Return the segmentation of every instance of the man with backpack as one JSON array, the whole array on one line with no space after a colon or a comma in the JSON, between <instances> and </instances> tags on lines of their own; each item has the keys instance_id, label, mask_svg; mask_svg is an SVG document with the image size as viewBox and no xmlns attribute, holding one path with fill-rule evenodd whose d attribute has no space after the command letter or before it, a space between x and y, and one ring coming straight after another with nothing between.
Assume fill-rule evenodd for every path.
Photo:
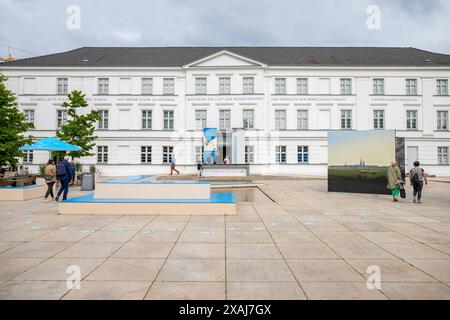
<instances>
[{"instance_id":1,"label":"man with backpack","mask_svg":"<svg viewBox=\"0 0 450 320\"><path fill-rule=\"evenodd\" d=\"M410 182L413 187L413 202L416 203L421 203L421 199L423 185L424 181L426 186L428 184L426 175L423 168L420 167L420 163L419 161L415 161L414 163L414 167L410 170Z\"/></svg>"},{"instance_id":2,"label":"man with backpack","mask_svg":"<svg viewBox=\"0 0 450 320\"><path fill-rule=\"evenodd\" d=\"M56 170L56 175L61 185L56 197L55 200L59 201L60 194L63 193L63 199L61 200L67 200L67 197L69 189L69 183L71 179L73 174L72 169L69 163L69 158L67 155L63 160L58 163Z\"/></svg>"}]
</instances>

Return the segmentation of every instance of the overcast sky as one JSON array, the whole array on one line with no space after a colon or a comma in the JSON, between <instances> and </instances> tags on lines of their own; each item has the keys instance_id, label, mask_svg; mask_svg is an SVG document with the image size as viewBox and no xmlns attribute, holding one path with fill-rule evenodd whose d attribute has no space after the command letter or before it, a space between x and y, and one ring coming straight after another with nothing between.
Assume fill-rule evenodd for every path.
<instances>
[{"instance_id":1,"label":"overcast sky","mask_svg":"<svg viewBox=\"0 0 450 320\"><path fill-rule=\"evenodd\" d=\"M45 54L64 51L84 46L198 46L243 45L260 46L411 46L426 50L450 54L450 0L307 0L128 0L122 1L108 0L0 0L0 55L5 56L7 51L4 45L11 45L30 53L13 50L13 54L19 58L39 54ZM376 5L380 10L380 25L376 19L376 10L367 13L369 5ZM67 12L70 5L76 5L80 12L79 21L73 11Z\"/></svg>"}]
</instances>

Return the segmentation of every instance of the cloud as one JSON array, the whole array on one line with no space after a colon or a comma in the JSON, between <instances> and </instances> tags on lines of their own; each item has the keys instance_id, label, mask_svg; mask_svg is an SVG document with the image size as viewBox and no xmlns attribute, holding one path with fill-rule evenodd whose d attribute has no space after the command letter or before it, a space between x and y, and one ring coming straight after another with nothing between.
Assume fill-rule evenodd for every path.
<instances>
[{"instance_id":1,"label":"cloud","mask_svg":"<svg viewBox=\"0 0 450 320\"><path fill-rule=\"evenodd\" d=\"M127 32L119 31L116 31L112 32L113 37L117 38L119 42L120 42L131 45L136 45L140 43L141 38L141 34L138 32Z\"/></svg>"},{"instance_id":2,"label":"cloud","mask_svg":"<svg viewBox=\"0 0 450 320\"><path fill-rule=\"evenodd\" d=\"M349 0L345 1L331 0L314 1L298 0L226 0L222 1L200 0L152 0L146 1L52 0L0 0L0 44L9 44L33 53L44 54L63 51L83 46L135 46L256 45L278 46L293 45L388 46L410 46L437 52L450 53L450 0ZM369 30L366 25L368 5L378 5L381 11L381 30ZM81 30L69 30L66 25L68 15L66 10L69 5L79 5L81 16ZM16 56L23 57L28 55L17 51ZM5 54L5 48L0 46L0 54Z\"/></svg>"}]
</instances>

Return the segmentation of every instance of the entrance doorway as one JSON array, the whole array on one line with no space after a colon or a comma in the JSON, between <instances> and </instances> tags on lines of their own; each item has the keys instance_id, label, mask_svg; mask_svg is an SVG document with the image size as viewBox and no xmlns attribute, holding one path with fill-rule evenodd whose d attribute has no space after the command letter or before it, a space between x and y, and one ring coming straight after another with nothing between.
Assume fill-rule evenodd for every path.
<instances>
[{"instance_id":1,"label":"entrance doorway","mask_svg":"<svg viewBox=\"0 0 450 320\"><path fill-rule=\"evenodd\" d=\"M418 160L418 147L416 146L408 146L407 149L407 157L406 161L407 165L407 171L409 172L413 167L414 166L413 163Z\"/></svg>"},{"instance_id":2,"label":"entrance doorway","mask_svg":"<svg viewBox=\"0 0 450 320\"><path fill-rule=\"evenodd\" d=\"M224 164L224 160L227 155L231 162L232 156L232 135L230 131L225 131L219 130L218 133L218 152L216 158L216 163L219 164Z\"/></svg>"}]
</instances>

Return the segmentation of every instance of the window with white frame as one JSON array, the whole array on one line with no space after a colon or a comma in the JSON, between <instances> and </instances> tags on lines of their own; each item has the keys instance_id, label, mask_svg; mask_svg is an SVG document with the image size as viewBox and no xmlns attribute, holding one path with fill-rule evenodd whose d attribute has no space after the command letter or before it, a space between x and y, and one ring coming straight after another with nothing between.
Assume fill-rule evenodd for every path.
<instances>
[{"instance_id":1,"label":"window with white frame","mask_svg":"<svg viewBox=\"0 0 450 320\"><path fill-rule=\"evenodd\" d=\"M254 146L252 145L245 145L245 163L249 164L250 163L254 163Z\"/></svg>"},{"instance_id":2,"label":"window with white frame","mask_svg":"<svg viewBox=\"0 0 450 320\"><path fill-rule=\"evenodd\" d=\"M407 130L416 130L417 128L417 111L415 110L407 110L406 113L406 126Z\"/></svg>"},{"instance_id":3,"label":"window with white frame","mask_svg":"<svg viewBox=\"0 0 450 320\"><path fill-rule=\"evenodd\" d=\"M376 95L384 95L384 79L373 79L373 94Z\"/></svg>"},{"instance_id":4,"label":"window with white frame","mask_svg":"<svg viewBox=\"0 0 450 320\"><path fill-rule=\"evenodd\" d=\"M231 111L229 110L219 110L219 129L222 130L230 130L231 128L231 121L230 119L231 115Z\"/></svg>"},{"instance_id":5,"label":"window with white frame","mask_svg":"<svg viewBox=\"0 0 450 320\"><path fill-rule=\"evenodd\" d=\"M57 128L60 129L63 125L67 124L67 110L57 110Z\"/></svg>"},{"instance_id":6,"label":"window with white frame","mask_svg":"<svg viewBox=\"0 0 450 320\"><path fill-rule=\"evenodd\" d=\"M438 164L449 164L449 147L447 146L439 146L438 149Z\"/></svg>"},{"instance_id":7,"label":"window with white frame","mask_svg":"<svg viewBox=\"0 0 450 320\"><path fill-rule=\"evenodd\" d=\"M109 94L109 78L99 78L98 81L98 94Z\"/></svg>"},{"instance_id":8,"label":"window with white frame","mask_svg":"<svg viewBox=\"0 0 450 320\"><path fill-rule=\"evenodd\" d=\"M229 77L219 77L219 94L230 94L231 92L231 78Z\"/></svg>"},{"instance_id":9,"label":"window with white frame","mask_svg":"<svg viewBox=\"0 0 450 320\"><path fill-rule=\"evenodd\" d=\"M175 91L174 90L174 78L164 78L163 81L163 94L166 95L174 95Z\"/></svg>"},{"instance_id":10,"label":"window with white frame","mask_svg":"<svg viewBox=\"0 0 450 320\"><path fill-rule=\"evenodd\" d=\"M29 163L29 164L33 163L33 150L25 150L24 152L23 150L24 156L22 159L22 163Z\"/></svg>"},{"instance_id":11,"label":"window with white frame","mask_svg":"<svg viewBox=\"0 0 450 320\"><path fill-rule=\"evenodd\" d=\"M286 145L282 146L280 145L275 147L275 162L278 163L286 163L287 161Z\"/></svg>"},{"instance_id":12,"label":"window with white frame","mask_svg":"<svg viewBox=\"0 0 450 320\"><path fill-rule=\"evenodd\" d=\"M202 146L196 146L195 149L195 160L194 158L195 163L199 163L197 162L201 161L201 163L204 163L204 156L203 158L204 147Z\"/></svg>"},{"instance_id":13,"label":"window with white frame","mask_svg":"<svg viewBox=\"0 0 450 320\"><path fill-rule=\"evenodd\" d=\"M195 125L196 129L203 129L207 127L207 110L196 110L195 113Z\"/></svg>"},{"instance_id":14,"label":"window with white frame","mask_svg":"<svg viewBox=\"0 0 450 320\"><path fill-rule=\"evenodd\" d=\"M170 110L167 110L163 112L163 126L164 130L174 130L174 111Z\"/></svg>"},{"instance_id":15,"label":"window with white frame","mask_svg":"<svg viewBox=\"0 0 450 320\"><path fill-rule=\"evenodd\" d=\"M35 116L35 110L31 109L28 109L23 111L25 118L26 123L30 124L34 126Z\"/></svg>"},{"instance_id":16,"label":"window with white frame","mask_svg":"<svg viewBox=\"0 0 450 320\"><path fill-rule=\"evenodd\" d=\"M59 94L64 95L68 93L68 78L57 78L57 94Z\"/></svg>"},{"instance_id":17,"label":"window with white frame","mask_svg":"<svg viewBox=\"0 0 450 320\"><path fill-rule=\"evenodd\" d=\"M285 130L286 128L286 110L275 110L275 130Z\"/></svg>"},{"instance_id":18,"label":"window with white frame","mask_svg":"<svg viewBox=\"0 0 450 320\"><path fill-rule=\"evenodd\" d=\"M417 79L406 79L406 95L417 95Z\"/></svg>"},{"instance_id":19,"label":"window with white frame","mask_svg":"<svg viewBox=\"0 0 450 320\"><path fill-rule=\"evenodd\" d=\"M308 79L306 78L297 78L297 94L300 95L307 95L308 93Z\"/></svg>"},{"instance_id":20,"label":"window with white frame","mask_svg":"<svg viewBox=\"0 0 450 320\"><path fill-rule=\"evenodd\" d=\"M351 129L352 127L352 111L350 110L341 110L341 129Z\"/></svg>"},{"instance_id":21,"label":"window with white frame","mask_svg":"<svg viewBox=\"0 0 450 320\"><path fill-rule=\"evenodd\" d=\"M246 129L253 129L254 127L254 110L252 109L247 109L243 110L243 128Z\"/></svg>"},{"instance_id":22,"label":"window with white frame","mask_svg":"<svg viewBox=\"0 0 450 320\"><path fill-rule=\"evenodd\" d=\"M141 94L146 95L152 95L153 93L153 79L151 78L142 78L141 81Z\"/></svg>"},{"instance_id":23,"label":"window with white frame","mask_svg":"<svg viewBox=\"0 0 450 320\"><path fill-rule=\"evenodd\" d=\"M307 130L308 128L308 110L297 110L297 129L300 130Z\"/></svg>"},{"instance_id":24,"label":"window with white frame","mask_svg":"<svg viewBox=\"0 0 450 320\"><path fill-rule=\"evenodd\" d=\"M448 130L448 111L437 111L437 130Z\"/></svg>"},{"instance_id":25,"label":"window with white frame","mask_svg":"<svg viewBox=\"0 0 450 320\"><path fill-rule=\"evenodd\" d=\"M384 129L385 125L385 114L384 110L374 110L373 113L373 119L374 129Z\"/></svg>"},{"instance_id":26,"label":"window with white frame","mask_svg":"<svg viewBox=\"0 0 450 320\"><path fill-rule=\"evenodd\" d=\"M253 94L254 92L254 77L243 77L243 94Z\"/></svg>"},{"instance_id":27,"label":"window with white frame","mask_svg":"<svg viewBox=\"0 0 450 320\"><path fill-rule=\"evenodd\" d=\"M108 146L97 146L97 162L100 163L108 163Z\"/></svg>"},{"instance_id":28,"label":"window with white frame","mask_svg":"<svg viewBox=\"0 0 450 320\"><path fill-rule=\"evenodd\" d=\"M170 163L172 159L173 150L173 146L163 146L163 152L162 156L163 156L162 162L165 163Z\"/></svg>"},{"instance_id":29,"label":"window with white frame","mask_svg":"<svg viewBox=\"0 0 450 320\"><path fill-rule=\"evenodd\" d=\"M199 95L203 95L207 93L207 78L205 77L199 77L195 78L195 94Z\"/></svg>"},{"instance_id":30,"label":"window with white frame","mask_svg":"<svg viewBox=\"0 0 450 320\"><path fill-rule=\"evenodd\" d=\"M342 95L351 95L352 91L351 80L350 78L344 78L340 79L340 90Z\"/></svg>"},{"instance_id":31,"label":"window with white frame","mask_svg":"<svg viewBox=\"0 0 450 320\"><path fill-rule=\"evenodd\" d=\"M152 161L152 146L141 146L141 163L151 163Z\"/></svg>"},{"instance_id":32,"label":"window with white frame","mask_svg":"<svg viewBox=\"0 0 450 320\"><path fill-rule=\"evenodd\" d=\"M109 111L107 110L98 110L100 116L100 120L98 122L98 129L108 129L109 125Z\"/></svg>"},{"instance_id":33,"label":"window with white frame","mask_svg":"<svg viewBox=\"0 0 450 320\"><path fill-rule=\"evenodd\" d=\"M297 146L297 162L300 163L308 163L309 161L309 150L308 146Z\"/></svg>"},{"instance_id":34,"label":"window with white frame","mask_svg":"<svg viewBox=\"0 0 450 320\"><path fill-rule=\"evenodd\" d=\"M436 80L437 90L437 95L448 95L448 80L446 79L438 79Z\"/></svg>"},{"instance_id":35,"label":"window with white frame","mask_svg":"<svg viewBox=\"0 0 450 320\"><path fill-rule=\"evenodd\" d=\"M275 81L275 94L280 94L278 95L286 94L286 78L276 78Z\"/></svg>"},{"instance_id":36,"label":"window with white frame","mask_svg":"<svg viewBox=\"0 0 450 320\"><path fill-rule=\"evenodd\" d=\"M151 130L152 128L152 110L143 110L141 111L142 117L142 129Z\"/></svg>"}]
</instances>

